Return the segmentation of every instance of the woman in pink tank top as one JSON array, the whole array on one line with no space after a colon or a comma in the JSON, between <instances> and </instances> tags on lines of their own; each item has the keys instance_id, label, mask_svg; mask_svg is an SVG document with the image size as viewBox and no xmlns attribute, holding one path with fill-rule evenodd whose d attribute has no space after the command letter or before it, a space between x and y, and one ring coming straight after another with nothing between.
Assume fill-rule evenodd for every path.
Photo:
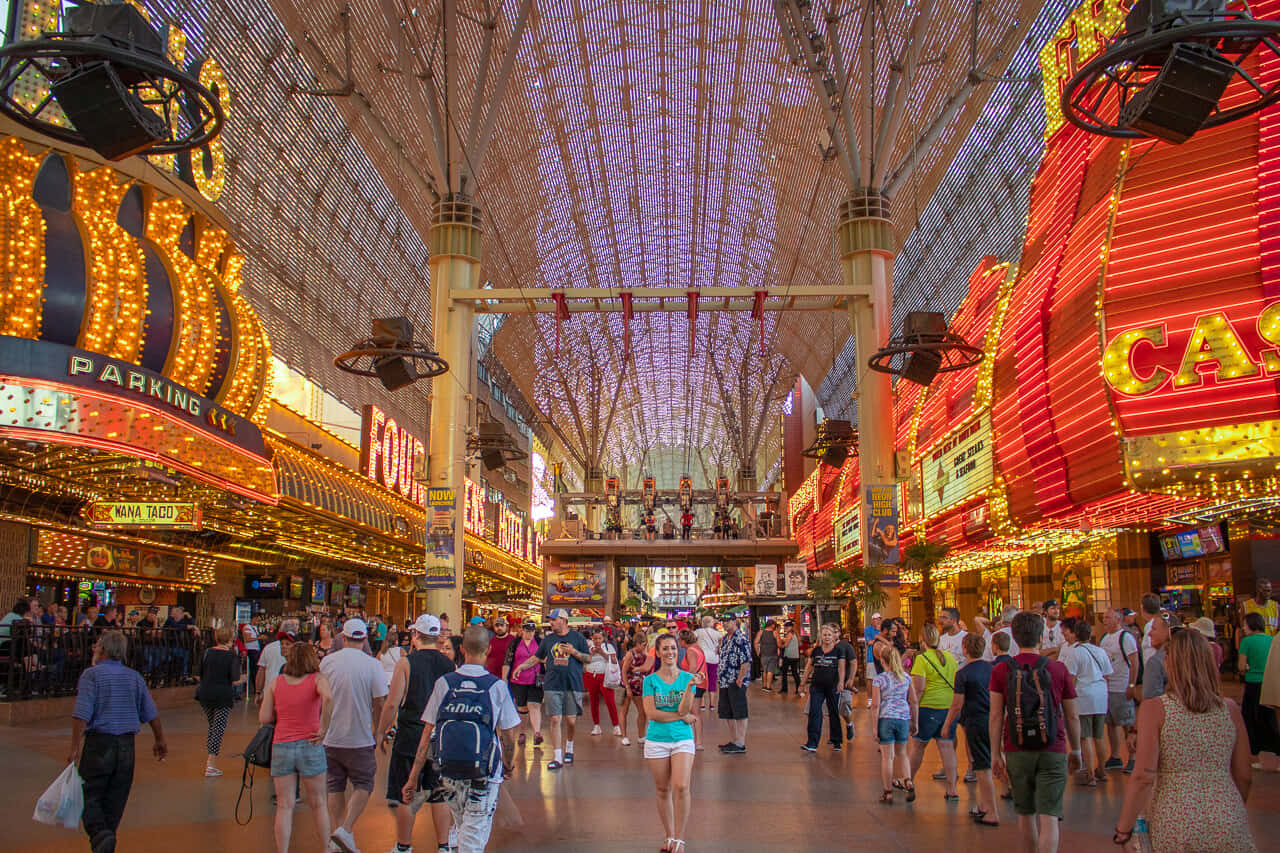
<instances>
[{"instance_id":1,"label":"woman in pink tank top","mask_svg":"<svg viewBox=\"0 0 1280 853\"><path fill-rule=\"evenodd\" d=\"M300 642L293 645L281 674L266 687L259 715L260 725L274 724L271 770L277 802L274 830L277 851L287 853L291 837L295 795L300 777L303 795L311 811L319 837L327 840L330 836L330 822L325 794L327 763L323 742L332 714L332 696L327 678L319 672L319 656L314 646Z\"/></svg>"}]
</instances>

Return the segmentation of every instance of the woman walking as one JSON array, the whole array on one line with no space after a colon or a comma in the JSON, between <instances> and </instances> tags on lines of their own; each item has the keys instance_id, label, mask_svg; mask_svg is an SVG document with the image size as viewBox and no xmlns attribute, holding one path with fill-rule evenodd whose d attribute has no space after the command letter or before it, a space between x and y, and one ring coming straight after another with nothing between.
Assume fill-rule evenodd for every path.
<instances>
[{"instance_id":1,"label":"woman walking","mask_svg":"<svg viewBox=\"0 0 1280 853\"><path fill-rule=\"evenodd\" d=\"M695 691L695 697L701 702L706 692L705 686L709 681L708 667L705 656L700 647L698 639L694 631L686 628L679 632L680 643L684 648L684 655L679 664L680 669L694 675L698 685ZM700 714L695 714L694 731L696 748L699 752L703 749L702 728L702 720Z\"/></svg>"},{"instance_id":2,"label":"woman walking","mask_svg":"<svg viewBox=\"0 0 1280 853\"><path fill-rule=\"evenodd\" d=\"M1167 686L1163 696L1140 703L1137 722L1138 740L1134 774L1130 777L1113 841L1134 852L1139 848L1132 832L1139 814L1145 810L1149 817L1151 847L1162 853L1256 853L1257 847L1251 835L1245 804L1251 785L1249 746L1241 711L1233 701L1220 696L1219 678L1207 640L1197 631L1183 630L1172 634L1164 646Z\"/></svg>"},{"instance_id":3,"label":"woman walking","mask_svg":"<svg viewBox=\"0 0 1280 853\"><path fill-rule=\"evenodd\" d=\"M395 670L396 665L403 655L403 651L399 645L398 632L394 626L388 626L376 656L385 674L388 688Z\"/></svg>"},{"instance_id":4,"label":"woman walking","mask_svg":"<svg viewBox=\"0 0 1280 853\"><path fill-rule=\"evenodd\" d=\"M278 853L287 853L290 843L296 794L300 777L303 797L311 812L317 833L322 845L330 838L330 818L325 796L327 763L323 741L328 728L332 711L332 697L328 680L319 671L320 659L314 645L299 642L293 645L281 674L266 686L259 716L260 725L274 724L271 772L276 795L275 838Z\"/></svg>"},{"instance_id":5,"label":"woman walking","mask_svg":"<svg viewBox=\"0 0 1280 853\"><path fill-rule=\"evenodd\" d=\"M986 640L982 634L970 632L962 638L962 650L966 662L956 673L953 702L942 728L950 728L958 719L965 732L966 744L978 787L979 804L968 812L976 823L986 826L999 826L994 785L989 727L990 703L989 687L994 664L983 659L986 648Z\"/></svg>"},{"instance_id":6,"label":"woman walking","mask_svg":"<svg viewBox=\"0 0 1280 853\"><path fill-rule=\"evenodd\" d=\"M1107 779L1103 757L1107 751L1105 724L1108 702L1106 677L1113 674L1113 668L1107 653L1091 642L1091 629L1086 621L1077 619L1066 634L1069 644L1061 649L1059 658L1073 679L1076 692L1076 708L1079 716L1081 733L1082 765L1078 778L1080 784L1094 788Z\"/></svg>"},{"instance_id":7,"label":"woman walking","mask_svg":"<svg viewBox=\"0 0 1280 853\"><path fill-rule=\"evenodd\" d=\"M601 734L599 708L602 695L608 712L615 736L621 736L623 732L619 725L618 713L613 687L605 685L609 664L618 665L616 647L607 641L603 628L597 625L592 632L589 647L591 659L584 667L583 679L589 695L593 728L590 734L595 737Z\"/></svg>"},{"instance_id":8,"label":"woman walking","mask_svg":"<svg viewBox=\"0 0 1280 853\"><path fill-rule=\"evenodd\" d=\"M631 745L627 733L627 721L630 707L634 706L637 713L637 730L639 743L644 745L647 719L644 704L642 700L644 679L653 669L653 659L648 656L648 641L644 629L640 628L637 632L631 648L624 657L622 665L622 674L624 689L621 712L622 746Z\"/></svg>"},{"instance_id":9,"label":"woman walking","mask_svg":"<svg viewBox=\"0 0 1280 853\"><path fill-rule=\"evenodd\" d=\"M915 795L907 749L909 735L917 732L919 707L914 682L903 668L901 657L891 643L880 658L885 670L875 676L872 682L872 718L877 721L877 732L881 755L881 768L883 791L880 802L892 805L894 788L905 790L908 803L914 801Z\"/></svg>"},{"instance_id":10,"label":"woman walking","mask_svg":"<svg viewBox=\"0 0 1280 853\"><path fill-rule=\"evenodd\" d=\"M925 749L930 740L936 740L942 761L946 788L943 796L946 801L958 800L957 784L957 762L955 748L955 724L944 727L952 700L958 666L954 657L937 649L940 636L936 625L928 621L921 629L921 648L914 661L910 672L919 698L918 730L910 747L911 775L913 780L921 765Z\"/></svg>"},{"instance_id":11,"label":"woman walking","mask_svg":"<svg viewBox=\"0 0 1280 853\"><path fill-rule=\"evenodd\" d=\"M667 853L684 853L685 843L682 839L691 809L690 780L696 749L692 725L698 716L692 711L697 686L703 677L678 668L679 644L674 636L665 633L658 638L655 650L659 663L658 670L644 678L642 692L644 709L648 724L644 753L655 782L658 813L667 837L661 850Z\"/></svg>"},{"instance_id":12,"label":"woman walking","mask_svg":"<svg viewBox=\"0 0 1280 853\"><path fill-rule=\"evenodd\" d=\"M503 675L507 682L518 711L531 728L534 747L540 746L543 741L541 729L543 692L541 684L543 665L536 665L521 672L516 671L528 658L535 657L542 640L536 629L536 623L527 619L522 625L521 636L509 645L503 667ZM522 746L528 741L523 725L517 743Z\"/></svg>"},{"instance_id":13,"label":"woman walking","mask_svg":"<svg viewBox=\"0 0 1280 853\"><path fill-rule=\"evenodd\" d=\"M207 743L207 759L204 776L217 777L222 775L216 764L230 712L235 702L235 684L241 680L241 661L239 653L232 648L236 632L228 625L222 625L214 631L215 646L206 651L202 661L200 682L195 697L204 711L208 722Z\"/></svg>"}]
</instances>

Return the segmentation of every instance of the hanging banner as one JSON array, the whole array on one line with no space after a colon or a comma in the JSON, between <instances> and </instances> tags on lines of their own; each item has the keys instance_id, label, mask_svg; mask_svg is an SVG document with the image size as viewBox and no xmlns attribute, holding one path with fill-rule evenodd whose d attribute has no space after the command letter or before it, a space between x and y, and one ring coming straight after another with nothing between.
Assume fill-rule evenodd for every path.
<instances>
[{"instance_id":1,"label":"hanging banner","mask_svg":"<svg viewBox=\"0 0 1280 853\"><path fill-rule=\"evenodd\" d=\"M754 582L754 596L759 597L775 597L777 593L777 566L771 563L767 564L761 563L755 565Z\"/></svg>"},{"instance_id":2,"label":"hanging banner","mask_svg":"<svg viewBox=\"0 0 1280 853\"><path fill-rule=\"evenodd\" d=\"M788 597L803 596L807 593L808 577L807 566L804 561L788 562L784 564L784 574L785 592Z\"/></svg>"},{"instance_id":3,"label":"hanging banner","mask_svg":"<svg viewBox=\"0 0 1280 853\"><path fill-rule=\"evenodd\" d=\"M606 601L608 566L605 560L593 560L561 563L547 568L547 605L552 606L574 606L589 605L602 606Z\"/></svg>"},{"instance_id":4,"label":"hanging banner","mask_svg":"<svg viewBox=\"0 0 1280 853\"><path fill-rule=\"evenodd\" d=\"M868 532L868 559L869 565L897 564L901 559L898 545L898 522L897 487L894 483L865 486L866 513Z\"/></svg>"},{"instance_id":5,"label":"hanging banner","mask_svg":"<svg viewBox=\"0 0 1280 853\"><path fill-rule=\"evenodd\" d=\"M425 566L425 576L422 584L423 588L452 588L458 584L455 569L456 529L456 488L433 487L428 489L428 504L431 520L427 535Z\"/></svg>"}]
</instances>

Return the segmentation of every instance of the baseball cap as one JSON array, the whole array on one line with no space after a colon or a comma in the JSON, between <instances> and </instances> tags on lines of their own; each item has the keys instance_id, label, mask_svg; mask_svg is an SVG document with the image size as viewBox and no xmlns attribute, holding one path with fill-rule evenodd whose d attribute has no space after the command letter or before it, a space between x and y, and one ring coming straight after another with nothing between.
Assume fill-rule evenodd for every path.
<instances>
[{"instance_id":1,"label":"baseball cap","mask_svg":"<svg viewBox=\"0 0 1280 853\"><path fill-rule=\"evenodd\" d=\"M282 641L286 640L292 642L296 642L296 636L294 633L283 631L277 633L277 639Z\"/></svg>"},{"instance_id":2,"label":"baseball cap","mask_svg":"<svg viewBox=\"0 0 1280 853\"><path fill-rule=\"evenodd\" d=\"M347 620L343 623L342 630L343 635L355 639L361 639L367 636L368 632L366 623L362 619L356 618L352 618Z\"/></svg>"},{"instance_id":3,"label":"baseball cap","mask_svg":"<svg viewBox=\"0 0 1280 853\"><path fill-rule=\"evenodd\" d=\"M153 605L148 608L148 613L159 613L159 607Z\"/></svg>"},{"instance_id":4,"label":"baseball cap","mask_svg":"<svg viewBox=\"0 0 1280 853\"><path fill-rule=\"evenodd\" d=\"M472 625L480 625L485 623L484 617L476 615L471 618L469 624Z\"/></svg>"},{"instance_id":5,"label":"baseball cap","mask_svg":"<svg viewBox=\"0 0 1280 853\"><path fill-rule=\"evenodd\" d=\"M438 636L441 631L441 624L438 618L430 614L423 614L418 617L411 626L411 630L425 636Z\"/></svg>"},{"instance_id":6,"label":"baseball cap","mask_svg":"<svg viewBox=\"0 0 1280 853\"><path fill-rule=\"evenodd\" d=\"M563 618L567 620L569 617L569 613L567 609L559 608L552 611L550 615L550 619Z\"/></svg>"},{"instance_id":7,"label":"baseball cap","mask_svg":"<svg viewBox=\"0 0 1280 853\"><path fill-rule=\"evenodd\" d=\"M248 634L250 637L255 638L258 636L257 631L252 625L246 624L243 628L243 632Z\"/></svg>"},{"instance_id":8,"label":"baseball cap","mask_svg":"<svg viewBox=\"0 0 1280 853\"><path fill-rule=\"evenodd\" d=\"M522 628L530 630L536 630L537 626L536 622L532 620L527 620L522 624Z\"/></svg>"},{"instance_id":9,"label":"baseball cap","mask_svg":"<svg viewBox=\"0 0 1280 853\"><path fill-rule=\"evenodd\" d=\"M882 618L881 614L878 612L876 612L872 614L871 619L873 620L878 618Z\"/></svg>"},{"instance_id":10,"label":"baseball cap","mask_svg":"<svg viewBox=\"0 0 1280 853\"><path fill-rule=\"evenodd\" d=\"M1047 600L1043 603L1043 608L1047 609L1051 607L1058 606L1058 600L1051 599Z\"/></svg>"}]
</instances>

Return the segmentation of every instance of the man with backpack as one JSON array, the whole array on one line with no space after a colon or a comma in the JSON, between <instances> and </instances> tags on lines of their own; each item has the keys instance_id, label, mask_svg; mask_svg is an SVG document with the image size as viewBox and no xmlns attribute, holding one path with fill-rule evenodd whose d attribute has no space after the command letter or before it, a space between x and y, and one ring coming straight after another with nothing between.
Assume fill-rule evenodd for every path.
<instances>
[{"instance_id":1,"label":"man with backpack","mask_svg":"<svg viewBox=\"0 0 1280 853\"><path fill-rule=\"evenodd\" d=\"M1119 610L1108 609L1103 615L1103 626L1105 633L1099 645L1108 656L1113 672L1106 676L1108 703L1105 722L1109 740L1110 756L1103 766L1107 770L1132 771L1134 752L1128 748L1128 763L1120 755L1126 749L1126 743L1135 723L1134 693L1142 682L1144 665L1140 652L1140 640L1123 627L1124 614Z\"/></svg>"},{"instance_id":2,"label":"man with backpack","mask_svg":"<svg viewBox=\"0 0 1280 853\"><path fill-rule=\"evenodd\" d=\"M430 755L439 774L441 787L457 828L457 853L482 853L488 843L503 776L513 771L514 733L521 721L506 684L485 669L490 633L481 625L468 626L461 643L466 662L456 671L439 677L422 716L425 730L401 797L407 802L414 796L416 781Z\"/></svg>"},{"instance_id":3,"label":"man with backpack","mask_svg":"<svg viewBox=\"0 0 1280 853\"><path fill-rule=\"evenodd\" d=\"M1075 691L1065 665L1029 650L995 666L991 677L989 722L994 775L1009 778L1024 849L1053 853L1058 850L1059 826L1069 772L1080 767L1080 724L1075 705ZM1014 617L1010 630L1019 649L1038 650L1045 625L1039 613L1023 612Z\"/></svg>"}]
</instances>

